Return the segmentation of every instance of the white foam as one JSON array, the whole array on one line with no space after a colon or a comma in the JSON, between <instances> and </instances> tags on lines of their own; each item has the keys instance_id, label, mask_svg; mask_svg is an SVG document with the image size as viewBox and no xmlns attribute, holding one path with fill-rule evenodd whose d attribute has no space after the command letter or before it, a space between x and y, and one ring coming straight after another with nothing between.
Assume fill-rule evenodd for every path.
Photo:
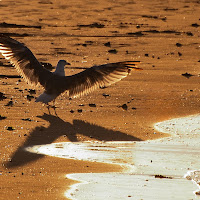
<instances>
[{"instance_id":1,"label":"white foam","mask_svg":"<svg viewBox=\"0 0 200 200\"><path fill-rule=\"evenodd\" d=\"M33 153L43 154L62 158L80 160L86 161L97 162L107 163L121 165L124 169L125 170L130 172L134 171L134 168L132 154L133 147L135 144L135 142L73 142L75 143L68 142L64 142L62 143L55 143L43 145L36 145L32 147L27 147L26 150Z\"/></svg>"},{"instance_id":2,"label":"white foam","mask_svg":"<svg viewBox=\"0 0 200 200\"><path fill-rule=\"evenodd\" d=\"M198 114L199 115L194 115L181 118L177 118L169 120L162 122L156 123L154 126L158 131L171 134L182 134L180 135L187 134L200 134L200 115Z\"/></svg>"}]
</instances>

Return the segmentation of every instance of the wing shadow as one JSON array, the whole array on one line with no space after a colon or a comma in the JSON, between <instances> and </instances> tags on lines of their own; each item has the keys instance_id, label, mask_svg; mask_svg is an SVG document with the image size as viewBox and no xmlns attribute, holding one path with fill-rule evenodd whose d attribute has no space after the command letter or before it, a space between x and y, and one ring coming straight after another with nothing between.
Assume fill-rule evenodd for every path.
<instances>
[{"instance_id":1,"label":"wing shadow","mask_svg":"<svg viewBox=\"0 0 200 200\"><path fill-rule=\"evenodd\" d=\"M66 136L72 142L78 142L77 133L94 138L98 140L105 141L140 141L140 139L133 136L131 136L119 131L115 131L93 124L80 120L73 120L73 124L64 121L60 118L56 116L45 114L41 116L37 116L49 122L51 124L47 128L42 126L36 127L30 134L27 139L17 150L12 156L11 160L9 162L5 163L5 167L10 168L21 166L39 159L43 157L44 155L32 153L25 151L24 148L30 146L38 145L49 144L55 141L58 137L62 136Z\"/></svg>"}]
</instances>

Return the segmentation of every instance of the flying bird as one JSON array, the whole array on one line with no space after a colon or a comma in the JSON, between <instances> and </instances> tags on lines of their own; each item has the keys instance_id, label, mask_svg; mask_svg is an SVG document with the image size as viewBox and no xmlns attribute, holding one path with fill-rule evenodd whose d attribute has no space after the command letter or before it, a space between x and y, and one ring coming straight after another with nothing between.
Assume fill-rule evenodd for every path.
<instances>
[{"instance_id":1,"label":"flying bird","mask_svg":"<svg viewBox=\"0 0 200 200\"><path fill-rule=\"evenodd\" d=\"M23 44L9 37L4 35L0 35L0 53L16 68L19 73L25 80L29 84L35 86L40 85L44 88L44 92L37 98L36 97L36 102L41 102L47 104L52 101L54 101L61 94L65 92L69 98L75 98L89 93L93 91L98 88L103 88L108 86L119 81L124 78L129 74L131 70L143 70L135 66L141 62L139 61L128 61L105 64L91 67L79 73L69 76L65 76L65 72L64 69L65 65L71 65L66 61L60 59L54 72L51 72L44 67L42 65L36 58L30 50Z\"/></svg>"}]
</instances>

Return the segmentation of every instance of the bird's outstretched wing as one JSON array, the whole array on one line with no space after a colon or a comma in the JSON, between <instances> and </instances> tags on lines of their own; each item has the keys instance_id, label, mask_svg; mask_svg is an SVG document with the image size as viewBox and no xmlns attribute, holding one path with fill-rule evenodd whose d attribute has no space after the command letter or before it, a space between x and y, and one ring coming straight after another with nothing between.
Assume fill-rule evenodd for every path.
<instances>
[{"instance_id":1,"label":"bird's outstretched wing","mask_svg":"<svg viewBox=\"0 0 200 200\"><path fill-rule=\"evenodd\" d=\"M94 66L74 75L65 77L65 88L69 97L74 98L78 97L91 92L98 88L103 88L108 86L119 81L124 78L130 73L131 69L139 70L143 70L142 69L135 66L141 62L137 61L126 61L124 62L112 63L98 66Z\"/></svg>"},{"instance_id":2,"label":"bird's outstretched wing","mask_svg":"<svg viewBox=\"0 0 200 200\"><path fill-rule=\"evenodd\" d=\"M45 89L46 87L46 83L48 79L52 76L52 73L43 67L35 57L33 54L26 46L19 42L9 37L4 35L0 35L0 53L14 66L20 74L28 83L32 85L37 85L39 82Z\"/></svg>"}]
</instances>

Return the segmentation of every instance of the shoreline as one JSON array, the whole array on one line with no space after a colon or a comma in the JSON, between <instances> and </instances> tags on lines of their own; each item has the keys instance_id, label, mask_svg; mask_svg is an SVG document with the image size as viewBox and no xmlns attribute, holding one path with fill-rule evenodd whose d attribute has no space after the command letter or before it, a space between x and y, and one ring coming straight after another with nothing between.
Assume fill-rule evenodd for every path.
<instances>
[{"instance_id":1,"label":"shoreline","mask_svg":"<svg viewBox=\"0 0 200 200\"><path fill-rule=\"evenodd\" d=\"M26 148L26 150L33 152L62 158L79 160L120 165L122 168L121 172L95 173L75 173L66 175L67 178L79 182L71 185L69 190L65 192L65 196L70 199L87 199L92 198L96 200L101 199L106 197L111 200L124 198L125 196L131 199L145 198L149 195L151 198L160 199L167 199L172 198L179 199L187 197L188 198L193 198L194 185L188 181L185 176L189 177L189 171L193 170L197 170L200 163L198 160L199 156L195 153L200 150L197 139L198 137L200 140L199 132L200 134L200 114L196 115L168 120L163 122L156 123L154 127L160 131L171 133L171 137L168 137L154 140L141 142L122 142L117 141L113 142L88 142L68 143L70 142L57 143ZM137 187L137 193L135 188L137 183L144 184L145 179L153 182L148 190L142 194L143 187ZM152 196L154 191L153 187L155 187L163 192L158 192L155 197ZM172 189L170 185L178 185L179 189L176 188ZM120 188L120 193L116 192L116 188ZM95 188L93 192L91 192L91 187ZM195 182L198 183L199 179L196 178ZM101 194L104 189L105 195ZM108 179L114 182L109 183ZM189 179L194 181L194 177ZM197 190L195 194L199 194ZM129 192L134 190L134 193ZM125 185L127 181L129 184ZM185 133L182 132L186 129ZM105 182L107 183L105 188ZM119 196L123 194L124 196Z\"/></svg>"}]
</instances>

